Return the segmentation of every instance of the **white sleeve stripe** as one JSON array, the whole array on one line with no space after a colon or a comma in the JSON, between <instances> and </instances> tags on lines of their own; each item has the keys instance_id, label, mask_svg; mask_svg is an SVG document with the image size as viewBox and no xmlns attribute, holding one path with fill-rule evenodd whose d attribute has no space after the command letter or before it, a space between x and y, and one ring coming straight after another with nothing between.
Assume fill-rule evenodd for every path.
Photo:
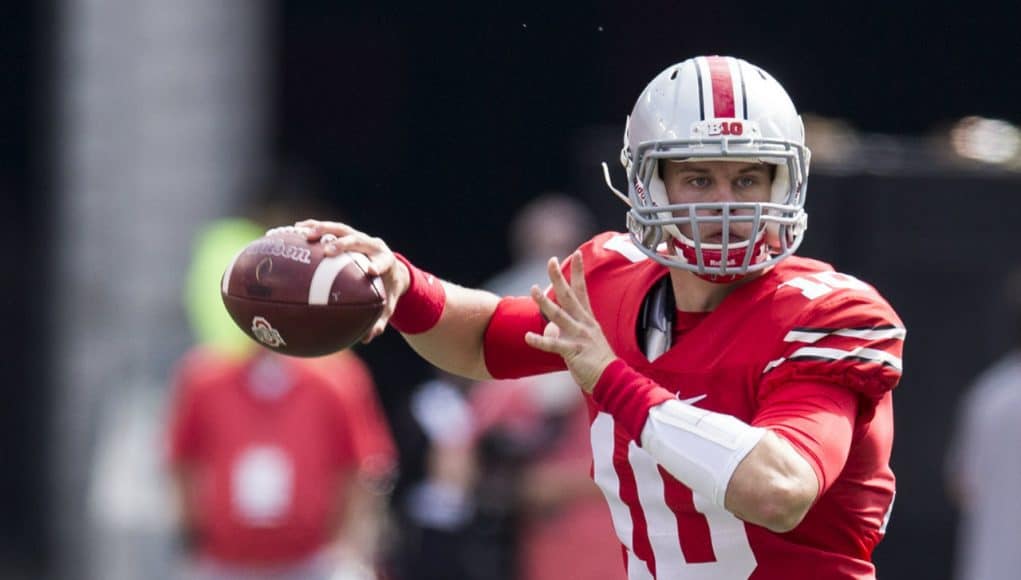
<instances>
[{"instance_id":1,"label":"white sleeve stripe","mask_svg":"<svg viewBox=\"0 0 1021 580\"><path fill-rule=\"evenodd\" d=\"M904 340L906 333L906 329L898 327L893 328L881 329L843 329L827 332L803 330L792 330L783 338L787 342L795 342L814 343L828 336L837 336L854 338L858 338L866 340L887 340L891 339L900 340Z\"/></svg>"},{"instance_id":2,"label":"white sleeve stripe","mask_svg":"<svg viewBox=\"0 0 1021 580\"><path fill-rule=\"evenodd\" d=\"M763 371L763 375L788 360L810 358L837 361L847 359L858 359L870 362L875 362L891 366L899 371L902 370L902 360L884 351L861 347L847 351L833 348L804 347L795 351L787 358L782 357L768 363Z\"/></svg>"},{"instance_id":3,"label":"white sleeve stripe","mask_svg":"<svg viewBox=\"0 0 1021 580\"><path fill-rule=\"evenodd\" d=\"M783 361L787 359L782 356L774 360L770 360L769 363L763 371L763 375L775 369L781 365L783 365Z\"/></svg>"},{"instance_id":4,"label":"white sleeve stripe","mask_svg":"<svg viewBox=\"0 0 1021 580\"><path fill-rule=\"evenodd\" d=\"M782 357L772 361L768 363L764 369L762 374L768 373L771 370L775 368L787 360L786 358Z\"/></svg>"},{"instance_id":5,"label":"white sleeve stripe","mask_svg":"<svg viewBox=\"0 0 1021 580\"><path fill-rule=\"evenodd\" d=\"M808 347L804 347L792 353L789 358L808 357L812 357L836 360L841 360L847 358L859 358L887 364L899 370L903 369L901 359L884 351L868 348L861 347L850 350L845 350L830 348Z\"/></svg>"}]
</instances>

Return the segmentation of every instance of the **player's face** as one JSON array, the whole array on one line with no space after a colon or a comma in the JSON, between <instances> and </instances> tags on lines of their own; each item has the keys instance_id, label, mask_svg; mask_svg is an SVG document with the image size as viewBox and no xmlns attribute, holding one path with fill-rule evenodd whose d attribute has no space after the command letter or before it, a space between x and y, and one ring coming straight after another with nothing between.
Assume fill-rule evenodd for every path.
<instances>
[{"instance_id":1,"label":"player's face","mask_svg":"<svg viewBox=\"0 0 1021 580\"><path fill-rule=\"evenodd\" d=\"M665 184L668 200L672 204L709 203L760 203L770 201L773 166L761 163L729 161L703 161L683 162L667 160L661 163L661 176ZM722 242L722 224L705 223L700 226L701 241L718 244ZM745 241L753 235L751 223L733 222L730 228L730 243ZM681 233L692 239L691 225L680 225ZM752 210L732 210L732 215L752 215ZM719 210L699 210L698 215L718 214Z\"/></svg>"}]
</instances>

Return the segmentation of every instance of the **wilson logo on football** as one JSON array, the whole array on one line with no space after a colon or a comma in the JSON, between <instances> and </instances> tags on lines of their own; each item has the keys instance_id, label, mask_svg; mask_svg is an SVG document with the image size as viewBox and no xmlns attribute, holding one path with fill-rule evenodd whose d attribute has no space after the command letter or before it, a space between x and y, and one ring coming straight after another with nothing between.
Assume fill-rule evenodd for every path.
<instances>
[{"instance_id":1,"label":"wilson logo on football","mask_svg":"<svg viewBox=\"0 0 1021 580\"><path fill-rule=\"evenodd\" d=\"M264 318L260 316L254 316L252 322L252 332L256 339L267 346L274 348L287 345L286 344L279 332Z\"/></svg>"},{"instance_id":2,"label":"wilson logo on football","mask_svg":"<svg viewBox=\"0 0 1021 580\"><path fill-rule=\"evenodd\" d=\"M273 238L269 238L253 242L245 251L248 253L252 253L261 255L276 256L305 264L310 264L311 253L310 249L289 244L279 239Z\"/></svg>"}]
</instances>

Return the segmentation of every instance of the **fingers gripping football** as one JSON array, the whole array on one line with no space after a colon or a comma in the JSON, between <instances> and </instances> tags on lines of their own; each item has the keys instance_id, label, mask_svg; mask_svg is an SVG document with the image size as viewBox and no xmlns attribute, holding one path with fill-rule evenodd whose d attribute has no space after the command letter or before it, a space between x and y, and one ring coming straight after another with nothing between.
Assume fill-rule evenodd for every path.
<instances>
[{"instance_id":1,"label":"fingers gripping football","mask_svg":"<svg viewBox=\"0 0 1021 580\"><path fill-rule=\"evenodd\" d=\"M559 303L553 301L535 285L532 289L531 296L549 322L542 335L530 332L525 335L526 343L535 348L560 355L564 360L574 379L584 391L590 393L604 370L616 357L592 312L588 297L581 254L576 253L571 259L571 279L569 283L561 272L559 260L552 257L548 263L548 273Z\"/></svg>"},{"instance_id":2,"label":"fingers gripping football","mask_svg":"<svg viewBox=\"0 0 1021 580\"><path fill-rule=\"evenodd\" d=\"M311 220L304 220L296 224L297 227L307 229L309 241L323 240L324 244L324 252L328 255L337 255L347 251L359 252L367 256L369 260L368 274L380 276L385 290L385 301L383 313L365 336L363 342L369 342L382 333L395 309L398 300L408 288L410 278L406 267L396 259L388 246L381 238L370 236L346 224L338 222Z\"/></svg>"}]
</instances>

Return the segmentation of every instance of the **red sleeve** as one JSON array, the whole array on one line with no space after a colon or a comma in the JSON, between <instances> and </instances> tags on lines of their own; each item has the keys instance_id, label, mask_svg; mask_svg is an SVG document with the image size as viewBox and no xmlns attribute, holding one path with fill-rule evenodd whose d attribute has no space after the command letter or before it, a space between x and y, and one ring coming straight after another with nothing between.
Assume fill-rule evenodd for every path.
<instances>
[{"instance_id":1,"label":"red sleeve","mask_svg":"<svg viewBox=\"0 0 1021 580\"><path fill-rule=\"evenodd\" d=\"M500 379L518 378L526 376L564 370L566 366L561 357L553 353L547 353L531 347L524 340L525 333L530 331L542 334L547 322L531 297L507 297L499 302L486 330L484 338L484 355L487 368L492 377Z\"/></svg>"},{"instance_id":2,"label":"red sleeve","mask_svg":"<svg viewBox=\"0 0 1021 580\"><path fill-rule=\"evenodd\" d=\"M847 388L815 382L799 382L786 383L783 387L772 390L752 421L752 425L769 429L789 442L811 465L819 481L819 498L828 490L830 485L841 474L848 457L859 405L859 394Z\"/></svg>"},{"instance_id":3,"label":"red sleeve","mask_svg":"<svg viewBox=\"0 0 1021 580\"><path fill-rule=\"evenodd\" d=\"M897 385L901 377L903 348L906 331L903 324L889 305L871 290L866 292L845 290L811 303L810 307L803 309L795 325L784 337L781 349L765 370L759 397L768 396L769 391L792 382L816 382L841 385L859 394L863 400L874 404ZM870 405L862 409L866 418L871 411Z\"/></svg>"}]
</instances>

